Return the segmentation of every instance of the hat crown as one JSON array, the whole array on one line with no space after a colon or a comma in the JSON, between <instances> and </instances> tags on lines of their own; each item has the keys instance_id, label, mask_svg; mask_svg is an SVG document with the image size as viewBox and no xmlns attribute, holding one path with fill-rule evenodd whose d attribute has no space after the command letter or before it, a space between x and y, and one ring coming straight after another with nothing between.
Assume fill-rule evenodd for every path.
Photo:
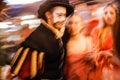
<instances>
[{"instance_id":1,"label":"hat crown","mask_svg":"<svg viewBox=\"0 0 120 80\"><path fill-rule=\"evenodd\" d=\"M58 2L65 3L69 3L69 0L49 0L47 1L54 2Z\"/></svg>"},{"instance_id":2,"label":"hat crown","mask_svg":"<svg viewBox=\"0 0 120 80\"><path fill-rule=\"evenodd\" d=\"M45 18L45 15L44 15L46 11L48 11L54 7L57 6L61 6L66 7L67 11L67 15L66 13L67 16L72 13L73 13L74 10L72 5L69 4L69 0L46 0L46 1L42 3L39 7L38 12L38 18Z\"/></svg>"}]
</instances>

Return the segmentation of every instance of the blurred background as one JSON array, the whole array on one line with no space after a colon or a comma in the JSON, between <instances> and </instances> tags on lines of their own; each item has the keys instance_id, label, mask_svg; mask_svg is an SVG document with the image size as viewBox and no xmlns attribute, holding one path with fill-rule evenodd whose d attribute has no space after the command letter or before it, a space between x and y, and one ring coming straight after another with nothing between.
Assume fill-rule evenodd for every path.
<instances>
[{"instance_id":1,"label":"blurred background","mask_svg":"<svg viewBox=\"0 0 120 80\"><path fill-rule=\"evenodd\" d=\"M40 0L0 0L0 66L3 66L7 64L9 65L12 58L12 57L18 48L20 43L37 27L40 23L40 19L37 18L37 11L39 7L39 5L43 2Z\"/></svg>"},{"instance_id":2,"label":"blurred background","mask_svg":"<svg viewBox=\"0 0 120 80\"><path fill-rule=\"evenodd\" d=\"M9 65L10 62L14 54L18 48L20 43L25 40L26 37L30 35L30 33L36 29L40 23L40 19L37 18L37 11L39 7L39 5L45 1L46 0L0 0L0 66L3 66L7 64ZM77 12L81 14L85 22L87 22L91 20L91 19L100 18L103 12L102 11L103 6L107 4L109 2L115 2L119 7L119 0L69 0L69 1L71 5L75 6L75 11L73 12Z\"/></svg>"}]
</instances>

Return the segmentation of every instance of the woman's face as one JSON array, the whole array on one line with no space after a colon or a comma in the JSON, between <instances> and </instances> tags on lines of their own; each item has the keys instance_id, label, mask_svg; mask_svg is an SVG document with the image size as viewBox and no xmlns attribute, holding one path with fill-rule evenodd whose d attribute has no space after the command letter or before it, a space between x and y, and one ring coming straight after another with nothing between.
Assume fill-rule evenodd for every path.
<instances>
[{"instance_id":1,"label":"woman's face","mask_svg":"<svg viewBox=\"0 0 120 80\"><path fill-rule=\"evenodd\" d=\"M68 31L70 34L71 35L75 35L79 33L80 33L80 31L83 27L83 22L81 16L77 14L72 15L69 19L68 26L67 24Z\"/></svg>"},{"instance_id":2,"label":"woman's face","mask_svg":"<svg viewBox=\"0 0 120 80\"><path fill-rule=\"evenodd\" d=\"M113 25L115 23L116 19L116 13L115 8L111 7L113 6L109 6L104 9L104 14L103 18L106 24L109 25Z\"/></svg>"}]
</instances>

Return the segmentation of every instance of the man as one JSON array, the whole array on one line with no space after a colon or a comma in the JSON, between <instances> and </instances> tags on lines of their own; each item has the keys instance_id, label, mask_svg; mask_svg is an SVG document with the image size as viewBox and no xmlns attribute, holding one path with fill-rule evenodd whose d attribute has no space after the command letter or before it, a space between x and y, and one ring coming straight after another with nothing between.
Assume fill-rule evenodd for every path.
<instances>
[{"instance_id":1,"label":"man","mask_svg":"<svg viewBox=\"0 0 120 80\"><path fill-rule=\"evenodd\" d=\"M3 1L5 0L0 0L0 22L1 22L5 20L10 18L11 17L7 15L5 11L6 11L7 7L7 3L5 2Z\"/></svg>"},{"instance_id":2,"label":"man","mask_svg":"<svg viewBox=\"0 0 120 80\"><path fill-rule=\"evenodd\" d=\"M39 27L34 31L33 31L27 39L23 42L13 58L12 62L11 63L11 71L13 76L18 76L20 79L25 80L62 80L63 78L62 67L63 69L64 55L65 55L62 46L61 37L63 36L64 30L64 22L66 19L66 17L70 15L74 10L72 6L68 4L70 3L69 2L65 0L47 0L47 1L40 5L38 12L38 17L41 18L41 23Z\"/></svg>"}]
</instances>

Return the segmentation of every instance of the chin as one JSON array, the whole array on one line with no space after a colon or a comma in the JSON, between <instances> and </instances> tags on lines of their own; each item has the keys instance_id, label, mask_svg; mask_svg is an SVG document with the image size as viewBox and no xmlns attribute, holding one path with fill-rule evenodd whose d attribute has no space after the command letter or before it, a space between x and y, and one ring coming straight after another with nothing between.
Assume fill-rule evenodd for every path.
<instances>
[{"instance_id":1,"label":"chin","mask_svg":"<svg viewBox=\"0 0 120 80\"><path fill-rule=\"evenodd\" d=\"M63 25L60 25L56 23L55 25L54 23L54 27L57 29L61 29Z\"/></svg>"}]
</instances>

